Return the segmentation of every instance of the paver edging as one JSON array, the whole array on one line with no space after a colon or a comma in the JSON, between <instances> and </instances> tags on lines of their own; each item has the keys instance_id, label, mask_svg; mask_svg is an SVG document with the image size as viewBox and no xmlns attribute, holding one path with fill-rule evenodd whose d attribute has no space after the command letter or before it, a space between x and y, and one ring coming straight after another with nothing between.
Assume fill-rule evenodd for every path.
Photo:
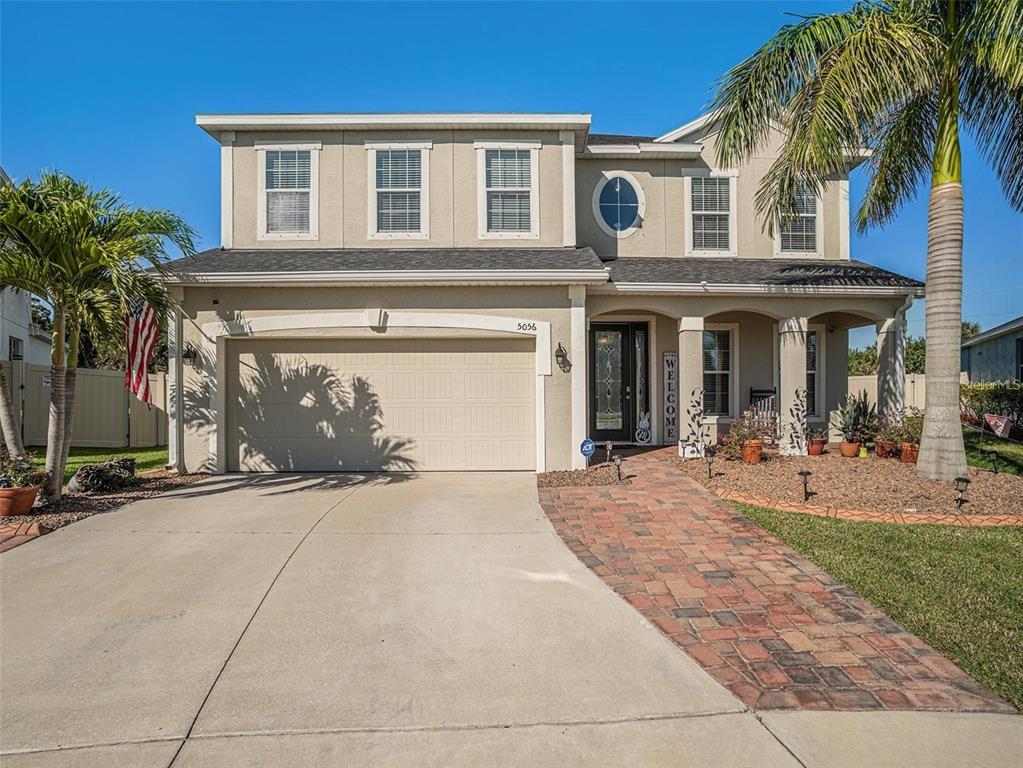
<instances>
[{"instance_id":1,"label":"paver edging","mask_svg":"<svg viewBox=\"0 0 1023 768\"><path fill-rule=\"evenodd\" d=\"M749 494L717 487L713 492L723 500L771 509L777 511L818 516L849 521L886 523L900 525L936 524L963 527L1023 527L1023 517L1012 515L956 515L904 512L897 513L887 512L868 512L831 507L825 507L765 498Z\"/></svg>"},{"instance_id":2,"label":"paver edging","mask_svg":"<svg viewBox=\"0 0 1023 768\"><path fill-rule=\"evenodd\" d=\"M0 523L0 554L18 546L53 531L50 527L36 522L23 522L19 524Z\"/></svg>"}]
</instances>

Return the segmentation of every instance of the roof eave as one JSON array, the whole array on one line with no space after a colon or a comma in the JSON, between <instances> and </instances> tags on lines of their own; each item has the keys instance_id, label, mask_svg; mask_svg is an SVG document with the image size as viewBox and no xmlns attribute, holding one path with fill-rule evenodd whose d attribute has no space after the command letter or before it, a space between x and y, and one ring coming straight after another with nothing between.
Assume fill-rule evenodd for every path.
<instances>
[{"instance_id":1,"label":"roof eave","mask_svg":"<svg viewBox=\"0 0 1023 768\"><path fill-rule=\"evenodd\" d=\"M614 281L597 292L606 293L621 293L683 295L825 295L868 296L911 296L919 299L924 296L924 286L843 286L809 285L729 284L646 282Z\"/></svg>"},{"instance_id":2,"label":"roof eave","mask_svg":"<svg viewBox=\"0 0 1023 768\"><path fill-rule=\"evenodd\" d=\"M190 286L216 285L223 286L252 286L256 285L283 286L427 285L599 285L607 282L609 277L607 270L561 270L364 270L287 272L212 272L170 273L161 275L159 279L171 285Z\"/></svg>"}]
</instances>

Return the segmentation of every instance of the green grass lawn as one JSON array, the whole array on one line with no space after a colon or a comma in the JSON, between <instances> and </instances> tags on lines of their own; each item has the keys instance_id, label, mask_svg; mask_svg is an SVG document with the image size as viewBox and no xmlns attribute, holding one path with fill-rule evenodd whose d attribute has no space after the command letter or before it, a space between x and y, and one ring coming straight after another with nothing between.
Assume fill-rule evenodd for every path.
<instances>
[{"instance_id":1,"label":"green grass lawn","mask_svg":"<svg viewBox=\"0 0 1023 768\"><path fill-rule=\"evenodd\" d=\"M134 457L136 461L136 472L162 468L167 464L168 456L167 447L149 448L95 448L75 447L71 449L64 478L66 484L82 465L99 463L113 457ZM29 449L40 466L45 465L45 447Z\"/></svg>"},{"instance_id":2,"label":"green grass lawn","mask_svg":"<svg viewBox=\"0 0 1023 768\"><path fill-rule=\"evenodd\" d=\"M1023 709L1023 550L1023 528L963 529L949 526L903 525L842 521L736 505L741 511L887 613L890 617L960 665L964 670Z\"/></svg>"},{"instance_id":3,"label":"green grass lawn","mask_svg":"<svg viewBox=\"0 0 1023 768\"><path fill-rule=\"evenodd\" d=\"M967 460L969 466L991 470L992 466L991 462L987 457L987 452L994 449L998 455L998 471L1019 475L1023 475L1023 443L1012 442L994 437L989 430L985 430L983 437L983 449L981 449L981 430L964 424L963 431Z\"/></svg>"}]
</instances>

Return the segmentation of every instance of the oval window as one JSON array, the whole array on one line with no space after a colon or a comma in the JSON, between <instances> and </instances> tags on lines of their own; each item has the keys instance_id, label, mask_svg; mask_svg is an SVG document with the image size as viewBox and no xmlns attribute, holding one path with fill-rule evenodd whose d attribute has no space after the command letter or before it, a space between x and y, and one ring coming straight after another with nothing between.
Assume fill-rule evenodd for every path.
<instances>
[{"instance_id":1,"label":"oval window","mask_svg":"<svg viewBox=\"0 0 1023 768\"><path fill-rule=\"evenodd\" d=\"M639 216L639 199L636 190L629 181L621 177L614 177L606 180L599 196L599 209L600 215L606 225L618 233L631 228L637 224Z\"/></svg>"}]
</instances>

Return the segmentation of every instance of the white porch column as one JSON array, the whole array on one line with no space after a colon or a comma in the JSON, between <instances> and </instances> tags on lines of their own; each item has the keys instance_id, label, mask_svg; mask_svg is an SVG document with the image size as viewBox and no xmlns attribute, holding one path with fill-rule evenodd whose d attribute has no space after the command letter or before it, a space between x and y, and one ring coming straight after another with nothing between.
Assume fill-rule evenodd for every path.
<instances>
[{"instance_id":1,"label":"white porch column","mask_svg":"<svg viewBox=\"0 0 1023 768\"><path fill-rule=\"evenodd\" d=\"M571 397L572 461L571 465L573 469L586 469L587 460L580 452L580 445L587 436L587 380L586 317L585 310L586 290L584 285L569 286L570 312L570 331Z\"/></svg>"},{"instance_id":2,"label":"white porch column","mask_svg":"<svg viewBox=\"0 0 1023 768\"><path fill-rule=\"evenodd\" d=\"M807 408L806 385L807 377L806 354L807 317L792 317L781 320L779 324L779 451L784 455L805 455L807 451L805 435Z\"/></svg>"},{"instance_id":3,"label":"white porch column","mask_svg":"<svg viewBox=\"0 0 1023 768\"><path fill-rule=\"evenodd\" d=\"M679 339L678 370L679 378L678 403L679 421L678 425L679 445L679 455L685 458L702 456L707 436L702 424L703 404L703 362L702 358L704 322L703 317L684 317L679 320Z\"/></svg>"},{"instance_id":4,"label":"white porch column","mask_svg":"<svg viewBox=\"0 0 1023 768\"><path fill-rule=\"evenodd\" d=\"M877 324L877 351L878 371L877 375L878 395L877 412L882 417L899 418L905 410L905 356L906 326L905 311L899 310L894 318L889 318Z\"/></svg>"}]
</instances>

